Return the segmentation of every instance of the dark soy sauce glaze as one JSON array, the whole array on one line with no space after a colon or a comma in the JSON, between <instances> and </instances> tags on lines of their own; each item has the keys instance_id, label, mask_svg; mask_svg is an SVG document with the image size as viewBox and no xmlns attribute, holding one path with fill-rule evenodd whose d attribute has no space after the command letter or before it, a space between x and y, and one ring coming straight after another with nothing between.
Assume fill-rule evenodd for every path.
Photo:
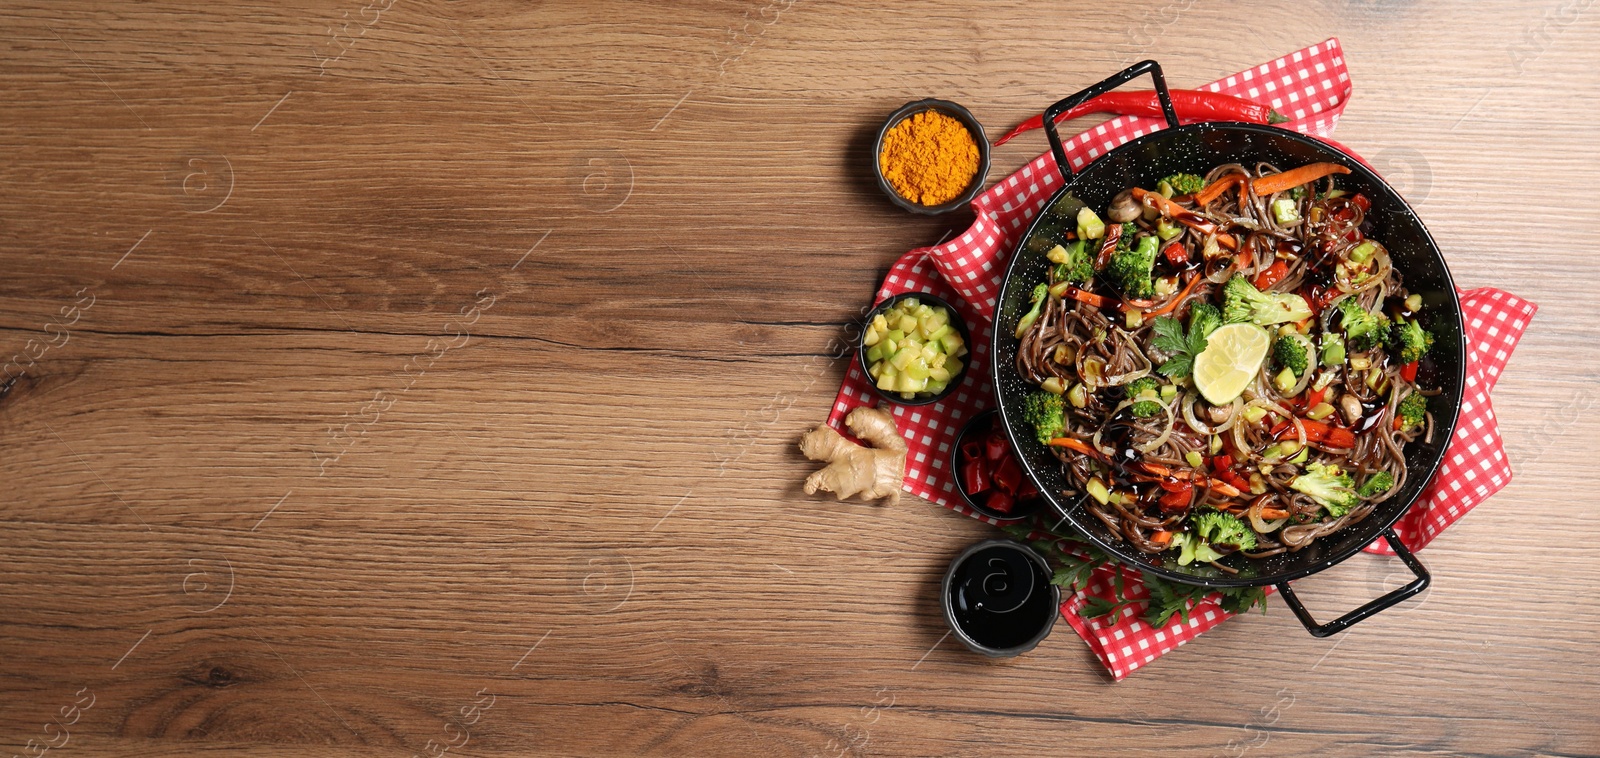
<instances>
[{"instance_id":1,"label":"dark soy sauce glaze","mask_svg":"<svg viewBox=\"0 0 1600 758\"><path fill-rule=\"evenodd\" d=\"M1047 573L1038 563L1019 550L1003 546L991 546L973 554L959 566L950 584L948 601L954 617L963 632L980 645L996 649L1013 648L1027 643L1040 633L1057 611Z\"/></svg>"}]
</instances>

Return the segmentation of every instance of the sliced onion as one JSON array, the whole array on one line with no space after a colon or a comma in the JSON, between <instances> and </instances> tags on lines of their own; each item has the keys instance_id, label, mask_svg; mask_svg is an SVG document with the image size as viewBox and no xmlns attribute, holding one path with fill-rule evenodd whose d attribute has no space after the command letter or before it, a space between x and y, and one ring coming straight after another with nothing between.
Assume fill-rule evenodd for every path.
<instances>
[{"instance_id":1,"label":"sliced onion","mask_svg":"<svg viewBox=\"0 0 1600 758\"><path fill-rule=\"evenodd\" d=\"M1289 521L1287 517L1270 521L1264 521L1260 515L1268 496L1261 496L1254 501L1247 511L1247 515L1252 528L1260 534L1267 534L1275 531L1284 526Z\"/></svg>"},{"instance_id":2,"label":"sliced onion","mask_svg":"<svg viewBox=\"0 0 1600 758\"><path fill-rule=\"evenodd\" d=\"M1142 445L1135 445L1134 449L1141 453L1147 453L1158 448L1169 440L1175 423L1175 417L1171 404L1160 403L1161 407L1167 418L1167 422L1161 434L1149 443ZM1132 399L1125 399L1114 408L1108 418L1114 417L1117 413L1139 401ZM1115 455L1114 451L1106 450L1100 446L1100 431L1096 430L1093 440L1095 447L1108 455Z\"/></svg>"}]
</instances>

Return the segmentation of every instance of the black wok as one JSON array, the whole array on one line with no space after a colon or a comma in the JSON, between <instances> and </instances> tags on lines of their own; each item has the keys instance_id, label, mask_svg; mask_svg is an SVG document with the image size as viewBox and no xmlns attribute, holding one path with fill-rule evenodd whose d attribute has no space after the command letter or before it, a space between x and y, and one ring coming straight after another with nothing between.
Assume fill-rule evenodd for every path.
<instances>
[{"instance_id":1,"label":"black wok","mask_svg":"<svg viewBox=\"0 0 1600 758\"><path fill-rule=\"evenodd\" d=\"M1146 60L1051 106L1044 114L1045 127L1065 184L1045 205L1011 256L996 307L992 368L997 400L1007 433L1023 464L1060 519L1126 565L1173 581L1211 587L1276 586L1306 628L1315 636L1328 636L1422 591L1430 581L1427 571L1397 538L1391 527L1412 504L1435 474L1455 427L1463 390L1465 358L1460 305L1453 282L1438 246L1420 220L1394 189L1361 162L1315 138L1275 127L1235 122L1213 122L1179 126L1158 63ZM1028 310L1031 288L1047 276L1046 252L1061 241L1085 204L1100 213L1117 193L1134 186L1153 187L1161 177L1180 172L1203 174L1219 164L1268 162L1285 169L1320 161L1337 162L1352 171L1339 179L1341 188L1362 193L1371 200L1369 236L1385 244L1410 293L1420 294L1425 304L1423 323L1436 337L1434 348L1419 368L1418 383L1441 390L1429 403L1436 421L1431 443L1414 442L1405 449L1408 472L1405 485L1377 507L1365 520L1322 538L1302 550L1255 561L1235 554L1224 561L1240 573L1231 575L1205 564L1180 566L1165 554L1147 555L1130 546L1087 512L1080 499L1063 498L1062 491L1071 488L1058 460L1038 442L1021 413L1023 399L1032 388L1015 370L1018 340L1012 336L1019 318ZM1073 175L1054 121L1058 114L1147 72L1152 76L1169 127L1114 148ZM1379 538L1384 538L1417 578L1330 623L1318 624L1296 597L1288 582L1330 568Z\"/></svg>"}]
</instances>

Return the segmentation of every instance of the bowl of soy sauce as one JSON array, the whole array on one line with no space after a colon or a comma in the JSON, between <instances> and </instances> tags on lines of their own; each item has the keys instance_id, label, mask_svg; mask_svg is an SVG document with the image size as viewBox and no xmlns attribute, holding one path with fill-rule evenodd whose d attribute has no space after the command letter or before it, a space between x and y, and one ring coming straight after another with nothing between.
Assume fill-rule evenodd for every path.
<instances>
[{"instance_id":1,"label":"bowl of soy sauce","mask_svg":"<svg viewBox=\"0 0 1600 758\"><path fill-rule=\"evenodd\" d=\"M969 649L990 657L1012 657L1031 650L1051 632L1061 605L1060 588L1050 583L1051 574L1044 558L1028 546L1011 540L986 540L967 548L950 565L943 580L941 602L946 620L955 634Z\"/></svg>"}]
</instances>

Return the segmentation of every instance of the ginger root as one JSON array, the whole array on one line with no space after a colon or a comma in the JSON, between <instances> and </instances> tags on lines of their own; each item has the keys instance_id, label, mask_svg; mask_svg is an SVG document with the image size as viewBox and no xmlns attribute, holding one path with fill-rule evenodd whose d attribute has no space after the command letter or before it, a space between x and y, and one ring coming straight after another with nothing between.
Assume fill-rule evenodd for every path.
<instances>
[{"instance_id":1,"label":"ginger root","mask_svg":"<svg viewBox=\"0 0 1600 758\"><path fill-rule=\"evenodd\" d=\"M884 409L861 407L850 412L844 422L853 435L872 444L871 448L852 443L825 423L804 435L800 442L801 451L811 460L828 460L830 465L808 476L803 489L808 494L815 494L818 490L835 493L840 501L858 493L865 500L886 499L889 504L897 504L905 474L907 444L896 428L892 414Z\"/></svg>"}]
</instances>

